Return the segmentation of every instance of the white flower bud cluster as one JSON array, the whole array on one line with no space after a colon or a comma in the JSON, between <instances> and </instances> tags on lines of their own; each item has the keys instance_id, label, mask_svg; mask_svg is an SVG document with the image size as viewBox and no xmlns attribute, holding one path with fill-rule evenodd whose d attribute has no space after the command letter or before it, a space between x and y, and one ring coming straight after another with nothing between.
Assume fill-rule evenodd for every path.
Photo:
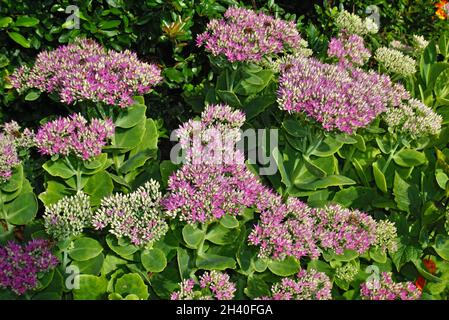
<instances>
[{"instance_id":1,"label":"white flower bud cluster","mask_svg":"<svg viewBox=\"0 0 449 320\"><path fill-rule=\"evenodd\" d=\"M372 18L368 17L363 19L357 15L349 12L343 9L338 15L336 19L335 24L339 29L340 31L345 30L346 33L351 34L356 34L362 36L369 34L374 34L379 31L379 27L376 22Z\"/></svg>"},{"instance_id":2,"label":"white flower bud cluster","mask_svg":"<svg viewBox=\"0 0 449 320\"><path fill-rule=\"evenodd\" d=\"M412 58L395 49L384 47L378 48L375 54L375 58L389 73L393 73L405 76L413 75L416 71L416 61Z\"/></svg>"},{"instance_id":3,"label":"white flower bud cluster","mask_svg":"<svg viewBox=\"0 0 449 320\"><path fill-rule=\"evenodd\" d=\"M75 196L67 196L55 203L45 208L44 219L44 226L47 233L57 240L64 240L82 233L83 229L90 226L92 217L92 211L90 205L89 196L80 191Z\"/></svg>"},{"instance_id":4,"label":"white flower bud cluster","mask_svg":"<svg viewBox=\"0 0 449 320\"><path fill-rule=\"evenodd\" d=\"M402 104L397 107L392 107L385 113L384 118L389 128L389 132L399 132L406 135L409 135L413 138L417 138L430 135L437 135L441 131L442 117L436 113L430 108L417 99L411 99L407 102Z\"/></svg>"},{"instance_id":5,"label":"white flower bud cluster","mask_svg":"<svg viewBox=\"0 0 449 320\"><path fill-rule=\"evenodd\" d=\"M380 248L384 252L388 251L389 253L393 253L397 251L397 244L398 239L397 230L394 223L390 221L386 220L382 220L377 222L376 235L376 247Z\"/></svg>"}]
</instances>

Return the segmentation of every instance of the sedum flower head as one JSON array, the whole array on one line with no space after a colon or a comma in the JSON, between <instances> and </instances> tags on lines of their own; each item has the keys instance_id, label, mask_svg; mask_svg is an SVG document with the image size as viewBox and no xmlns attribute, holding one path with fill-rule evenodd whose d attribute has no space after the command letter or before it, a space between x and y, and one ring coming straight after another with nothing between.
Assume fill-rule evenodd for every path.
<instances>
[{"instance_id":1,"label":"sedum flower head","mask_svg":"<svg viewBox=\"0 0 449 320\"><path fill-rule=\"evenodd\" d=\"M262 297L261 300L328 300L332 299L331 292L332 284L328 276L324 273L313 270L307 271L303 269L297 274L297 279L283 278L280 282L273 285L271 289L271 297Z\"/></svg>"},{"instance_id":2,"label":"sedum flower head","mask_svg":"<svg viewBox=\"0 0 449 320\"><path fill-rule=\"evenodd\" d=\"M283 204L279 196L274 196L276 197L272 204L260 214L260 222L255 226L248 239L250 244L260 247L259 257L264 258L269 258L281 260L288 256L293 256L299 259L303 257L319 258L320 252L317 246L314 231L315 227L313 218L311 216L312 209L302 202L294 198L289 198L286 204Z\"/></svg>"},{"instance_id":3,"label":"sedum flower head","mask_svg":"<svg viewBox=\"0 0 449 320\"><path fill-rule=\"evenodd\" d=\"M240 138L240 128L244 122L245 116L241 111L233 111L229 106L221 105L210 105L202 114L201 121L190 121L182 125L178 131L181 146L186 153L186 160L184 165L168 179L169 192L162 202L169 216L193 224L197 222L204 223L212 222L226 215L238 216L242 214L245 208L254 206L258 201L260 193L265 190L254 174L251 173L244 163L244 155L236 147L236 143Z\"/></svg>"},{"instance_id":4,"label":"sedum flower head","mask_svg":"<svg viewBox=\"0 0 449 320\"><path fill-rule=\"evenodd\" d=\"M240 111L235 111L230 107L226 105L208 105L201 115L201 121L191 120L181 125L177 132L177 136L180 140L180 144L185 153L184 163L192 164L200 164L243 163L244 159L242 153L236 150L236 144L241 138L240 127L245 123L245 115Z\"/></svg>"},{"instance_id":5,"label":"sedum flower head","mask_svg":"<svg viewBox=\"0 0 449 320\"><path fill-rule=\"evenodd\" d=\"M392 40L389 45L392 48L400 51L404 51L405 52L410 51L410 47L400 41L396 40Z\"/></svg>"},{"instance_id":6,"label":"sedum flower head","mask_svg":"<svg viewBox=\"0 0 449 320\"><path fill-rule=\"evenodd\" d=\"M0 246L0 288L9 289L18 295L24 295L27 291L36 289L39 284L38 276L56 267L59 263L56 257L51 253L49 243L45 240L38 239L30 241L24 245L11 241L4 246Z\"/></svg>"},{"instance_id":7,"label":"sedum flower head","mask_svg":"<svg viewBox=\"0 0 449 320\"><path fill-rule=\"evenodd\" d=\"M90 123L80 114L74 114L68 117L60 118L49 122L40 127L35 137L36 144L41 154L48 155L57 155L68 156L72 154L84 160L88 160L100 154L108 139L112 137L115 129L112 120L92 119Z\"/></svg>"},{"instance_id":8,"label":"sedum flower head","mask_svg":"<svg viewBox=\"0 0 449 320\"><path fill-rule=\"evenodd\" d=\"M46 232L55 239L60 240L64 240L74 236L80 235L83 231L83 229L90 226L93 213L90 206L89 196L80 191L75 196L67 196L55 203L45 208L45 212L43 216Z\"/></svg>"},{"instance_id":9,"label":"sedum flower head","mask_svg":"<svg viewBox=\"0 0 449 320\"><path fill-rule=\"evenodd\" d=\"M281 73L279 81L278 100L280 108L290 113L304 113L310 118L321 124L326 131L336 130L351 133L370 124L378 115L386 110L388 105L397 105L401 103L402 99L408 96L407 92L399 85L394 85L388 76L378 74L372 71L368 72L355 68L345 69L337 65L325 64L313 58L300 58L291 59L281 65Z\"/></svg>"},{"instance_id":10,"label":"sedum flower head","mask_svg":"<svg viewBox=\"0 0 449 320\"><path fill-rule=\"evenodd\" d=\"M207 51L216 56L223 55L231 62L241 61L254 62L260 62L263 57L288 51L293 52L301 52L307 47L304 42L299 33L294 22L290 22L274 18L263 13L257 13L249 9L232 7L225 12L223 19L216 19L212 20L208 23L206 31L198 36L197 41L198 46L204 45Z\"/></svg>"},{"instance_id":11,"label":"sedum flower head","mask_svg":"<svg viewBox=\"0 0 449 320\"><path fill-rule=\"evenodd\" d=\"M374 34L378 32L378 26L373 19L369 18L363 19L357 15L349 12L343 9L338 15L335 21L335 24L340 31L343 30L350 34L354 34L362 36L369 34Z\"/></svg>"},{"instance_id":12,"label":"sedum flower head","mask_svg":"<svg viewBox=\"0 0 449 320\"><path fill-rule=\"evenodd\" d=\"M156 65L144 63L139 60L136 54L129 51L119 52L105 49L94 41L89 39L78 39L72 44L61 46L55 50L40 52L32 68L22 67L15 71L11 78L11 83L20 93L32 88L36 88L43 92L55 93L59 95L62 102L70 104L79 101L87 101L100 102L110 105L117 105L124 107L134 104L132 96L148 93L153 86L161 82L161 71Z\"/></svg>"},{"instance_id":13,"label":"sedum flower head","mask_svg":"<svg viewBox=\"0 0 449 320\"><path fill-rule=\"evenodd\" d=\"M425 36L419 35L413 35L412 41L413 47L417 53L419 53L423 52L428 45L429 43L430 42L423 37Z\"/></svg>"},{"instance_id":14,"label":"sedum flower head","mask_svg":"<svg viewBox=\"0 0 449 320\"><path fill-rule=\"evenodd\" d=\"M392 280L391 273L383 272L380 279L371 278L366 282L361 284L361 288L360 292L362 299L367 300L418 300L421 296L421 292L412 282L408 282L396 283Z\"/></svg>"},{"instance_id":15,"label":"sedum flower head","mask_svg":"<svg viewBox=\"0 0 449 320\"><path fill-rule=\"evenodd\" d=\"M171 300L231 300L233 299L236 288L235 284L230 281L229 275L214 270L209 272L207 271L201 276L198 284L192 279L187 279L180 283L180 290L172 293Z\"/></svg>"},{"instance_id":16,"label":"sedum flower head","mask_svg":"<svg viewBox=\"0 0 449 320\"><path fill-rule=\"evenodd\" d=\"M436 113L430 108L420 101L416 99L412 99L395 107L390 107L388 111L384 115L385 122L386 122L390 131L401 133L405 135L409 135L414 138L431 135L437 135L441 131L442 117Z\"/></svg>"},{"instance_id":17,"label":"sedum flower head","mask_svg":"<svg viewBox=\"0 0 449 320\"><path fill-rule=\"evenodd\" d=\"M254 206L257 202L259 198L259 194L263 191L265 187L261 185L256 176L249 171L245 164L216 165L208 164L186 164L168 179L168 188L169 192L167 196L162 202L169 216L191 224L198 223L207 223L215 221L226 215L230 215L237 216L242 214L245 208Z\"/></svg>"},{"instance_id":18,"label":"sedum flower head","mask_svg":"<svg viewBox=\"0 0 449 320\"><path fill-rule=\"evenodd\" d=\"M350 282L351 282L355 279L359 272L359 269L357 265L353 263L347 263L342 266L337 268L336 267L335 276L335 277L343 281Z\"/></svg>"},{"instance_id":19,"label":"sedum flower head","mask_svg":"<svg viewBox=\"0 0 449 320\"><path fill-rule=\"evenodd\" d=\"M338 204L325 206L324 208L314 210L314 214L316 221L315 233L321 248L334 250L338 254L343 254L345 250L351 250L356 251L360 254L365 253L376 241L376 222L368 215L357 210L346 209Z\"/></svg>"},{"instance_id":20,"label":"sedum flower head","mask_svg":"<svg viewBox=\"0 0 449 320\"><path fill-rule=\"evenodd\" d=\"M255 225L248 239L249 243L259 247L259 257L281 260L288 256L299 258L306 257L317 260L323 250L329 249L338 254L343 254L345 250L352 250L362 254L376 244L376 222L368 215L357 210L350 210L337 205L329 205L322 208L311 208L295 198L289 198L284 205L279 196L271 195L272 199L266 206L260 206L261 215L259 223ZM260 198L267 198L266 194Z\"/></svg>"},{"instance_id":21,"label":"sedum flower head","mask_svg":"<svg viewBox=\"0 0 449 320\"><path fill-rule=\"evenodd\" d=\"M338 38L332 38L329 44L328 51L328 56L338 58L340 65L345 67L358 66L362 66L368 61L371 56L371 52L365 47L363 38L360 36L355 34L349 35L343 32L339 36Z\"/></svg>"},{"instance_id":22,"label":"sedum flower head","mask_svg":"<svg viewBox=\"0 0 449 320\"><path fill-rule=\"evenodd\" d=\"M118 193L102 199L100 207L94 214L92 223L96 230L101 229L108 228L110 233L120 238L124 237L129 239L135 245L149 245L158 240L168 231L168 226L164 219L161 209L160 202L162 196L159 190L160 186L158 182L154 180L150 180L133 192L128 194Z\"/></svg>"},{"instance_id":23,"label":"sedum flower head","mask_svg":"<svg viewBox=\"0 0 449 320\"><path fill-rule=\"evenodd\" d=\"M11 121L3 125L3 130L5 134L13 138L14 143L17 148L32 148L35 144L35 136L33 131L27 128L22 130L19 124L15 121Z\"/></svg>"},{"instance_id":24,"label":"sedum flower head","mask_svg":"<svg viewBox=\"0 0 449 320\"><path fill-rule=\"evenodd\" d=\"M375 34L379 32L379 25L374 19L370 17L366 17L364 21L366 29L369 35L370 34Z\"/></svg>"},{"instance_id":25,"label":"sedum flower head","mask_svg":"<svg viewBox=\"0 0 449 320\"><path fill-rule=\"evenodd\" d=\"M408 76L414 74L416 71L416 61L412 58L395 49L384 47L380 47L382 48L377 49L375 55L375 59L390 73L398 74L404 76Z\"/></svg>"},{"instance_id":26,"label":"sedum flower head","mask_svg":"<svg viewBox=\"0 0 449 320\"><path fill-rule=\"evenodd\" d=\"M4 133L0 133L0 183L6 182L11 178L14 168L18 166L21 162L19 158L16 145L13 137L9 135Z\"/></svg>"},{"instance_id":27,"label":"sedum flower head","mask_svg":"<svg viewBox=\"0 0 449 320\"><path fill-rule=\"evenodd\" d=\"M384 252L388 251L389 253L393 253L397 251L398 239L397 230L393 222L386 220L382 220L377 222L376 235L376 246Z\"/></svg>"}]
</instances>

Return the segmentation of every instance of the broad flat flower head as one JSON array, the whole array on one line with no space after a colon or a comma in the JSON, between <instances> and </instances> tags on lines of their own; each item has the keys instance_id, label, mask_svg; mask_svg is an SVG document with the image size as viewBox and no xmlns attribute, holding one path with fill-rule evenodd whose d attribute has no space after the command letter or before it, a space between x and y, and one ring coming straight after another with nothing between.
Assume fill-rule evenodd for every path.
<instances>
[{"instance_id":1,"label":"broad flat flower head","mask_svg":"<svg viewBox=\"0 0 449 320\"><path fill-rule=\"evenodd\" d=\"M284 278L278 283L274 284L271 289L271 296L267 297L261 297L262 300L331 300L332 296L331 294L332 284L328 276L324 273L312 269L309 271L303 269L296 275L296 279Z\"/></svg>"},{"instance_id":2,"label":"broad flat flower head","mask_svg":"<svg viewBox=\"0 0 449 320\"><path fill-rule=\"evenodd\" d=\"M382 272L381 279L377 280L373 278L361 284L360 289L360 294L363 300L418 300L421 296L421 292L416 285L411 282L407 282L395 283L392 278L392 273Z\"/></svg>"},{"instance_id":3,"label":"broad flat flower head","mask_svg":"<svg viewBox=\"0 0 449 320\"><path fill-rule=\"evenodd\" d=\"M146 94L154 86L162 81L161 71L156 65L145 63L139 60L136 54L127 50L120 52L106 49L91 39L77 39L74 43L62 46L52 51L44 51L39 54L33 67L22 67L15 71L10 78L13 86L20 92L35 88L43 92L54 93L58 94L63 103L71 104L80 101L100 102L109 105L117 105L121 107L126 107L134 103L133 96Z\"/></svg>"},{"instance_id":4,"label":"broad flat flower head","mask_svg":"<svg viewBox=\"0 0 449 320\"><path fill-rule=\"evenodd\" d=\"M11 178L13 173L13 169L18 166L21 162L19 158L17 148L14 142L14 138L10 135L4 133L0 133L0 183L6 182Z\"/></svg>"},{"instance_id":5,"label":"broad flat flower head","mask_svg":"<svg viewBox=\"0 0 449 320\"><path fill-rule=\"evenodd\" d=\"M390 105L396 106L409 96L406 90L399 85L393 83L387 75L380 75L372 71L367 72L357 68L351 68L347 69L337 65L323 63L313 58L298 57L289 59L281 65L281 74L279 79L278 102L281 109L291 113L304 113L312 120L321 125L325 131L338 131L352 134L359 128L363 128L367 126Z\"/></svg>"},{"instance_id":6,"label":"broad flat flower head","mask_svg":"<svg viewBox=\"0 0 449 320\"><path fill-rule=\"evenodd\" d=\"M405 76L413 75L416 71L416 61L412 58L395 49L384 47L380 47L382 48L377 49L375 54L375 58L378 62L381 65L390 73Z\"/></svg>"},{"instance_id":7,"label":"broad flat flower head","mask_svg":"<svg viewBox=\"0 0 449 320\"><path fill-rule=\"evenodd\" d=\"M176 133L184 153L184 163L189 164L232 164L236 163L243 164L244 160L243 154L236 148L236 144L241 138L240 128L245 123L245 114L238 110L234 110L227 105L208 105L202 113L200 120L190 120L180 126Z\"/></svg>"},{"instance_id":8,"label":"broad flat flower head","mask_svg":"<svg viewBox=\"0 0 449 320\"><path fill-rule=\"evenodd\" d=\"M437 114L433 109L428 107L422 102L416 99L411 99L394 107L389 107L383 118L384 118L390 132L395 132L412 137L414 139L426 136L432 136L440 134L443 119L441 115Z\"/></svg>"},{"instance_id":9,"label":"broad flat flower head","mask_svg":"<svg viewBox=\"0 0 449 320\"><path fill-rule=\"evenodd\" d=\"M90 227L93 213L91 209L89 197L81 191L74 195L65 197L53 204L45 208L45 212L43 216L46 232L54 238L61 241L81 234L84 228Z\"/></svg>"},{"instance_id":10,"label":"broad flat flower head","mask_svg":"<svg viewBox=\"0 0 449 320\"><path fill-rule=\"evenodd\" d=\"M335 24L340 31L344 31L350 34L354 34L362 36L369 34L374 34L378 32L378 26L372 18L368 17L364 19L355 14L349 12L343 9L338 15L335 21Z\"/></svg>"},{"instance_id":11,"label":"broad flat flower head","mask_svg":"<svg viewBox=\"0 0 449 320\"><path fill-rule=\"evenodd\" d=\"M200 278L198 283L193 279L189 279L185 280L179 284L180 288L179 291L172 292L171 300L232 300L236 291L236 287L234 283L230 281L229 275L214 270L212 271L206 271Z\"/></svg>"},{"instance_id":12,"label":"broad flat flower head","mask_svg":"<svg viewBox=\"0 0 449 320\"><path fill-rule=\"evenodd\" d=\"M349 67L356 66L360 67L364 65L368 60L371 56L371 52L366 48L364 44L364 40L361 36L353 34L354 35L349 35L343 32L341 32L338 38L332 38L329 44L328 51L328 56L338 58L339 64L345 67Z\"/></svg>"},{"instance_id":13,"label":"broad flat flower head","mask_svg":"<svg viewBox=\"0 0 449 320\"><path fill-rule=\"evenodd\" d=\"M215 19L210 21L205 32L199 35L197 39L197 46L205 46L206 50L215 56L223 55L231 62L242 61L259 63L264 56L268 56L286 52L292 53L305 51L307 46L306 42L302 39L298 31L294 22L274 18L263 13L258 13L248 9L232 7L225 12L223 19Z\"/></svg>"},{"instance_id":14,"label":"broad flat flower head","mask_svg":"<svg viewBox=\"0 0 449 320\"><path fill-rule=\"evenodd\" d=\"M99 209L95 213L92 220L92 224L96 230L108 229L110 233L119 238L123 237L131 241L132 244L139 246L150 245L164 236L168 230L168 226L165 220L165 216L161 209L160 202L162 196L159 190L160 186L158 182L154 180L150 180L133 192L126 194L118 193L102 199Z\"/></svg>"},{"instance_id":15,"label":"broad flat flower head","mask_svg":"<svg viewBox=\"0 0 449 320\"><path fill-rule=\"evenodd\" d=\"M80 114L73 114L71 116L54 120L47 123L40 127L35 136L36 144L41 154L53 156L54 155L68 156L73 155L84 160L89 160L99 155L109 139L113 136L115 128L112 120L92 119L90 123Z\"/></svg>"},{"instance_id":16,"label":"broad flat flower head","mask_svg":"<svg viewBox=\"0 0 449 320\"><path fill-rule=\"evenodd\" d=\"M265 258L269 258L278 260L282 260L288 256L292 256L297 258L308 257L315 259L319 257L320 253L315 236L315 222L311 215L312 209L302 202L295 198L289 198L286 204L282 203L281 197L272 194L273 200L270 206L261 212L259 224L255 225L248 239L249 243L260 248L258 257Z\"/></svg>"},{"instance_id":17,"label":"broad flat flower head","mask_svg":"<svg viewBox=\"0 0 449 320\"><path fill-rule=\"evenodd\" d=\"M0 246L0 288L9 289L18 295L23 295L28 291L36 289L39 284L38 276L47 272L56 267L60 261L51 253L49 241L38 239L21 245L13 241L8 242L5 246Z\"/></svg>"}]
</instances>

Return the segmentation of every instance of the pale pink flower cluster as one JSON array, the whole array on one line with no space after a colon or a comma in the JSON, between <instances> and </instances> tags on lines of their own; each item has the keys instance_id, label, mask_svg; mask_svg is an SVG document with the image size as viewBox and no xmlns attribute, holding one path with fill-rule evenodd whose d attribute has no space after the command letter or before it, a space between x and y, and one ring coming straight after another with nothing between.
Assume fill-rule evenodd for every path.
<instances>
[{"instance_id":1,"label":"pale pink flower cluster","mask_svg":"<svg viewBox=\"0 0 449 320\"><path fill-rule=\"evenodd\" d=\"M35 139L36 144L41 154L53 156L56 155L68 156L72 154L84 160L89 160L101 153L102 149L113 135L115 130L112 120L92 119L90 123L80 114L73 114L71 116L54 120L47 123L40 127L36 134Z\"/></svg>"},{"instance_id":2,"label":"pale pink flower cluster","mask_svg":"<svg viewBox=\"0 0 449 320\"><path fill-rule=\"evenodd\" d=\"M72 44L62 46L52 51L44 51L39 54L33 67L31 68L25 66L20 68L10 77L12 85L20 92L35 88L43 92L55 93L59 95L62 102L70 104L79 101L87 101L100 102L110 105L117 105L121 107L126 107L134 103L133 96L148 93L152 87L162 81L161 71L156 65L145 63L139 60L136 54L127 50L120 52L106 49L91 39L78 39Z\"/></svg>"}]
</instances>

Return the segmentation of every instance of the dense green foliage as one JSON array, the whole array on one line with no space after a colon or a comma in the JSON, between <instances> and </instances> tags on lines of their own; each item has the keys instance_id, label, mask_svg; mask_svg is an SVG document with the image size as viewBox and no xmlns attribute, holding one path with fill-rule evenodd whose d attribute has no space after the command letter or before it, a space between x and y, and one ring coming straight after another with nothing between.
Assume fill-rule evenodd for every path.
<instances>
[{"instance_id":1,"label":"dense green foliage","mask_svg":"<svg viewBox=\"0 0 449 320\"><path fill-rule=\"evenodd\" d=\"M0 245L14 239L48 238L41 219L45 209L63 198L81 191L90 196L91 211L97 210L103 198L116 193L130 194L152 178L160 183L162 192L166 192L169 178L180 166L170 161L170 151L174 144L168 137L181 124L198 116L208 104L225 104L246 114L244 129L279 129L279 144L272 153L278 169L277 174L259 177L261 181L284 198L296 197L316 209L332 203L365 212L376 220L388 220L396 224L399 248L394 252L381 252L372 248L363 254L348 250L343 254L327 251L320 260L298 259L291 256L281 261L258 256L258 248L248 244L247 238L260 216L255 208L247 208L240 217L227 216L214 223L193 225L170 219L165 237L146 247L137 246L125 238L91 229L64 241L53 239L60 266L42 278L38 290L22 297L29 299L167 299L183 280L197 276L204 270L227 270L237 287L236 299L251 299L269 295L271 285L304 269L315 269L328 275L333 283L332 297L336 299L360 299L360 285L370 276L369 267L375 266L379 271L392 272L397 282L420 280L424 299L447 299L449 292L449 237L448 233L449 159L449 22L437 18L433 1L360 1L312 1L297 6L290 1L179 0L125 0L76 1L77 11L65 12L71 1L20 1L0 0L0 120L4 123L15 119L21 126L34 129L55 118L83 110L88 118L101 113L100 104L81 103L74 106L61 103L58 96L33 90L20 95L12 86L9 76L20 66L32 66L39 52L54 49L82 37L93 39L107 48L119 51L132 50L142 61L157 64L162 70L163 82L148 94L136 98L133 105L125 109L115 108L111 112L116 128L112 143L90 162L70 157L46 157L34 150L22 152L23 163L16 167L9 181L1 184ZM256 9L270 15L294 22L316 57L326 62L334 62L327 54L329 42L339 33L335 21L341 5L365 18L367 5L377 5L380 16L380 32L367 37L366 45L372 52L396 39L411 46L414 35L422 35L431 43L423 50L413 55L417 62L416 74L404 77L393 73L392 79L403 84L414 98L418 99L442 117L442 129L438 136L413 138L391 131L383 120L379 119L352 134L323 131L300 115L280 111L277 99L280 78L274 64L262 66L244 62L231 63L222 57L212 56L196 44L196 37L205 30L210 19L222 17L228 7L237 6ZM80 268L79 288L72 290L66 288L69 266ZM356 276L348 282L336 277L337 269L350 264L356 268ZM365 69L385 72L372 58ZM0 288L0 298L18 298L13 293ZM74 28L74 22L72 14L79 16L80 28ZM433 263L437 270L429 270L428 261ZM256 173L259 163L249 166Z\"/></svg>"}]
</instances>

